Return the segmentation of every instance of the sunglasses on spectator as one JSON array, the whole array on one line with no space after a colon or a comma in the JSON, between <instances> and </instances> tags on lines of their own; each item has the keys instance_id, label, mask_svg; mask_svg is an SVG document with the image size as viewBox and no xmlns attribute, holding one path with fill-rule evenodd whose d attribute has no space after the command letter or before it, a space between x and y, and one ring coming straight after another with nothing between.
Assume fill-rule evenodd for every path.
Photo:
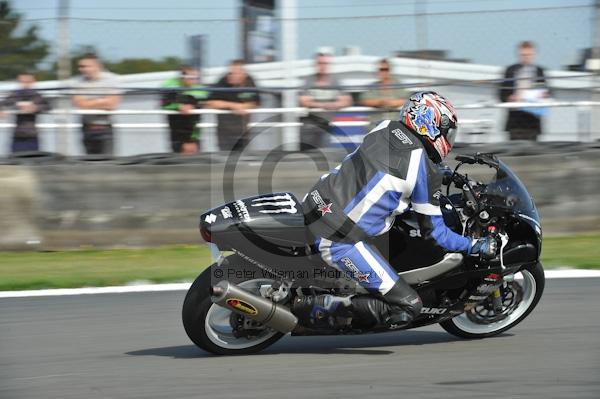
<instances>
[{"instance_id":1,"label":"sunglasses on spectator","mask_svg":"<svg viewBox=\"0 0 600 399\"><path fill-rule=\"evenodd\" d=\"M385 71L389 71L390 69L385 67L383 68L379 68L379 71L383 71L381 72Z\"/></svg>"}]
</instances>

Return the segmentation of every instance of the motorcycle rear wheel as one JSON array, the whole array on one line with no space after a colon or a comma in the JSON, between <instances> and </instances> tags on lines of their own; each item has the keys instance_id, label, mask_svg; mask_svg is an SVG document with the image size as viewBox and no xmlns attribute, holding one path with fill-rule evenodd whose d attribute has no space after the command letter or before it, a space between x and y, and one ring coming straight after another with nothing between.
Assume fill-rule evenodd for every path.
<instances>
[{"instance_id":1,"label":"motorcycle rear wheel","mask_svg":"<svg viewBox=\"0 0 600 399\"><path fill-rule=\"evenodd\" d=\"M449 333L462 338L474 339L491 337L502 333L514 327L528 316L536 306L543 293L545 282L544 269L539 261L536 265L523 269L515 275L516 279L509 284L509 289L503 291L503 302L505 306L502 312L498 313L490 309L489 303L490 299L470 310L449 320L444 321L440 323L441 327Z\"/></svg>"},{"instance_id":2,"label":"motorcycle rear wheel","mask_svg":"<svg viewBox=\"0 0 600 399\"><path fill-rule=\"evenodd\" d=\"M242 337L237 337L234 333L231 323L232 312L212 302L210 296L209 289L214 282L213 277L219 266L213 264L198 276L188 291L183 304L182 313L183 324L188 337L200 348L208 352L219 355L244 355L258 352L266 348L282 338L284 334L268 328L257 331L256 336ZM256 266L249 264L235 254L226 258L230 268L238 266L244 270L246 275L253 275L260 278L246 280L239 278L230 278L227 280L251 292L259 294L258 289L261 284L273 283L273 280L261 278L262 272Z\"/></svg>"}]
</instances>

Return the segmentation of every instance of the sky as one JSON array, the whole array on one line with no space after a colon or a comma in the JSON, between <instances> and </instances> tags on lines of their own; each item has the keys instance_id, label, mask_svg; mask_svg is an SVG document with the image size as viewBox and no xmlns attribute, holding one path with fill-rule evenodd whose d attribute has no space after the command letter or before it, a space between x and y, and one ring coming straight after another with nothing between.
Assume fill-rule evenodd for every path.
<instances>
[{"instance_id":1,"label":"sky","mask_svg":"<svg viewBox=\"0 0 600 399\"><path fill-rule=\"evenodd\" d=\"M467 59L479 64L504 65L515 62L515 45L522 40L533 40L538 46L538 62L546 67L558 69L577 60L579 50L591 46L594 25L593 0L374 0L297 0L295 11L298 17L298 58L308 58L321 46L332 46L339 55L345 46L359 46L363 55L389 56L396 50L415 50L422 47L447 50L452 58ZM94 46L103 58L113 61L127 57L141 57L158 58L168 56L188 57L187 39L192 35L203 34L208 36L207 66L223 65L229 60L241 56L240 42L239 0L102 0L70 0L70 47L74 49L88 45ZM26 18L25 26L37 23L42 37L55 44L57 35L57 9L59 0L12 0L11 5ZM103 19L99 21L81 20L77 18Z\"/></svg>"}]
</instances>

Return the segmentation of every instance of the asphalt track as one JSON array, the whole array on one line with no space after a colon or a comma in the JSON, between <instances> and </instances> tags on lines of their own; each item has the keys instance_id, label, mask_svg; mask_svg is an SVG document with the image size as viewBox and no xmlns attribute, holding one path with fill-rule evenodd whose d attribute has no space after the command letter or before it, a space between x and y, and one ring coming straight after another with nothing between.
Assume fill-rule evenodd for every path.
<instances>
[{"instance_id":1,"label":"asphalt track","mask_svg":"<svg viewBox=\"0 0 600 399\"><path fill-rule=\"evenodd\" d=\"M495 338L473 341L457 339L435 326L406 332L354 337L287 337L259 355L240 357L217 357L209 355L192 345L181 328L180 309L184 291L0 299L0 399L25 398L278 398L379 398L383 397L404 398L600 398L600 278L548 280L545 295L535 312L520 325L507 333Z\"/></svg>"}]
</instances>

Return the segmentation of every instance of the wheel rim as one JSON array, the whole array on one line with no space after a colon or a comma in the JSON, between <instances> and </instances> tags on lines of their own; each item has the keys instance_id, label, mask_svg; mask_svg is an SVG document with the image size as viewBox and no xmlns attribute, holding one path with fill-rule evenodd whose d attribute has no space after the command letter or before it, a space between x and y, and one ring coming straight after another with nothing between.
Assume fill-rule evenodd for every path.
<instances>
[{"instance_id":1,"label":"wheel rim","mask_svg":"<svg viewBox=\"0 0 600 399\"><path fill-rule=\"evenodd\" d=\"M212 304L207 313L205 319L205 330L208 338L217 346L227 349L244 349L258 345L266 341L278 333L277 331L267 328L255 336L249 338L243 337L236 337L233 332L233 329L230 323L231 311L216 304ZM259 295L259 289L261 285L273 283L273 280L265 279L256 279L242 282L238 286L248 291Z\"/></svg>"},{"instance_id":2,"label":"wheel rim","mask_svg":"<svg viewBox=\"0 0 600 399\"><path fill-rule=\"evenodd\" d=\"M476 334L486 334L493 333L506 328L518 321L527 311L533 303L536 294L537 286L535 279L531 272L527 270L523 270L515 276L515 280L509 283L509 290L503 296L503 311L498 315L484 312L485 304L478 304L475 308L456 317L452 320L456 327L467 333Z\"/></svg>"}]
</instances>

